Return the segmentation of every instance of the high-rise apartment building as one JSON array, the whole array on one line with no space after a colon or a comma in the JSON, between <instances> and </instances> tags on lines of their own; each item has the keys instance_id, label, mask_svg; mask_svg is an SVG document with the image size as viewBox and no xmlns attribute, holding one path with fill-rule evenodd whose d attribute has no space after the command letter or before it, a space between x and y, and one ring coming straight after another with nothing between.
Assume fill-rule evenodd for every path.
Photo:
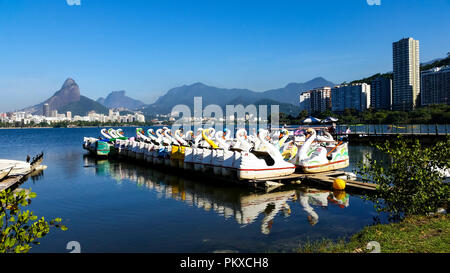
<instances>
[{"instance_id":1,"label":"high-rise apartment building","mask_svg":"<svg viewBox=\"0 0 450 273\"><path fill-rule=\"evenodd\" d=\"M301 93L300 98L300 109L301 111L305 110L309 112L309 113L322 112L327 110L331 110L331 87L321 87Z\"/></svg>"},{"instance_id":2,"label":"high-rise apartment building","mask_svg":"<svg viewBox=\"0 0 450 273\"><path fill-rule=\"evenodd\" d=\"M317 88L310 91L310 95L311 113L319 112L323 112L327 110L331 110L331 87L320 87L322 88Z\"/></svg>"},{"instance_id":3,"label":"high-rise apartment building","mask_svg":"<svg viewBox=\"0 0 450 273\"><path fill-rule=\"evenodd\" d=\"M48 117L50 117L51 113L50 111L50 107L48 103L45 103L43 106L43 116Z\"/></svg>"},{"instance_id":4,"label":"high-rise apartment building","mask_svg":"<svg viewBox=\"0 0 450 273\"><path fill-rule=\"evenodd\" d=\"M370 106L371 86L365 83L359 83L357 84L335 86L331 91L332 105L332 112L343 112L346 108L350 109L354 109L358 111L363 111L369 108Z\"/></svg>"},{"instance_id":5,"label":"high-rise apartment building","mask_svg":"<svg viewBox=\"0 0 450 273\"><path fill-rule=\"evenodd\" d=\"M375 109L379 109L390 110L392 106L392 81L390 78L382 77L377 77L371 82L370 99L370 107Z\"/></svg>"},{"instance_id":6,"label":"high-rise apartment building","mask_svg":"<svg viewBox=\"0 0 450 273\"><path fill-rule=\"evenodd\" d=\"M420 64L419 41L412 38L406 38L394 43L393 44L393 72L394 76L393 83L393 104L392 106L393 110L399 110L406 111L414 109L417 105L420 94Z\"/></svg>"},{"instance_id":7,"label":"high-rise apartment building","mask_svg":"<svg viewBox=\"0 0 450 273\"><path fill-rule=\"evenodd\" d=\"M311 113L311 100L310 102L311 95L310 91L306 91L308 92L303 92L300 96L300 111L306 110L309 113Z\"/></svg>"},{"instance_id":8,"label":"high-rise apartment building","mask_svg":"<svg viewBox=\"0 0 450 273\"><path fill-rule=\"evenodd\" d=\"M433 68L433 69L422 72L421 77L421 105L444 104L450 104L450 65L445 67Z\"/></svg>"}]
</instances>

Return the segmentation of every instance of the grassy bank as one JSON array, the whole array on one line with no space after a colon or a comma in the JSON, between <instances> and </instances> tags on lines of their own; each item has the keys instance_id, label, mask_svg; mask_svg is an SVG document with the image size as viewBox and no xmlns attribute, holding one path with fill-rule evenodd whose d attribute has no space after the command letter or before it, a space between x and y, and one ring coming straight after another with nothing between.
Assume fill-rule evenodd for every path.
<instances>
[{"instance_id":1,"label":"grassy bank","mask_svg":"<svg viewBox=\"0 0 450 273\"><path fill-rule=\"evenodd\" d=\"M447 215L437 215L435 216L417 216L409 217L398 223L371 226L365 228L360 232L356 234L348 241L341 240L338 242L325 241L313 243L309 243L301 247L299 253L358 253L371 252L365 248L369 242L374 241L379 242L381 249L381 253L450 253L450 217Z\"/></svg>"}]
</instances>

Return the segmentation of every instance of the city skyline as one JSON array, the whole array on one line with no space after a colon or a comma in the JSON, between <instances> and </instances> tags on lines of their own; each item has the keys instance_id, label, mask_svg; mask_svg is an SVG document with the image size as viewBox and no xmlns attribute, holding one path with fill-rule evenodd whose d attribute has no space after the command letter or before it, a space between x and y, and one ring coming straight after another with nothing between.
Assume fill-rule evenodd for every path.
<instances>
[{"instance_id":1,"label":"city skyline","mask_svg":"<svg viewBox=\"0 0 450 273\"><path fill-rule=\"evenodd\" d=\"M86 0L79 6L68 6L64 1L53 0L49 1L0 1L0 26L8 43L0 43L0 50L6 52L0 72L0 91L8 99L0 102L0 112L12 111L39 103L53 94L65 78L72 77L80 83L82 93L94 100L116 90L126 90L129 96L149 103L173 87L199 82L226 88L246 88L257 91L280 87L292 82L302 82L321 76L332 82L339 83L369 76L379 72L391 71L391 43L403 37L414 37L422 42L422 60L427 61L445 56L450 39L449 29L441 26L450 25L450 19L437 15L450 6L449 1L436 1L432 7L423 1L383 1L380 6L370 6L363 0L343 1L322 1L318 3L310 3L261 1L240 3L233 1L212 4L205 2L189 4L181 2L161 3L149 2L126 2L114 1L105 6L103 1ZM430 28L442 28L442 35L432 35ZM401 21L410 16L422 19L411 22Z\"/></svg>"}]
</instances>

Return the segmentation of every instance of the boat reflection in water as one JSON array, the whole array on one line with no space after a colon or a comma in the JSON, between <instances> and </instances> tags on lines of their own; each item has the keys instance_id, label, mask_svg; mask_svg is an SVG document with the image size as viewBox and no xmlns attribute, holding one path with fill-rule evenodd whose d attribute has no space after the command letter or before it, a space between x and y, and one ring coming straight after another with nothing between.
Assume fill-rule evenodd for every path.
<instances>
[{"instance_id":1,"label":"boat reflection in water","mask_svg":"<svg viewBox=\"0 0 450 273\"><path fill-rule=\"evenodd\" d=\"M233 218L239 225L244 226L254 223L261 217L261 233L270 234L275 217L280 214L286 218L293 216L290 205L297 201L307 214L307 219L312 227L319 222L319 216L314 207L327 207L329 203L344 208L349 207L349 195L344 192L333 192L297 186L284 186L271 192L255 192L244 186L213 181L195 180L183 177L140 165L111 160L101 160L85 155L84 160L85 167L95 167L95 174L101 176L110 176L120 184L125 180L135 182L140 186L144 186L149 189L157 192L158 198L170 198L207 211L212 211L228 219Z\"/></svg>"},{"instance_id":2,"label":"boat reflection in water","mask_svg":"<svg viewBox=\"0 0 450 273\"><path fill-rule=\"evenodd\" d=\"M299 201L304 210L308 215L308 219L309 223L313 226L317 224L319 220L319 216L314 209L313 206L316 206L324 208L328 207L330 201L333 205L337 205L342 208L345 208L349 206L349 195L342 191L337 191L333 192L322 190L308 188L298 192L299 196Z\"/></svg>"}]
</instances>

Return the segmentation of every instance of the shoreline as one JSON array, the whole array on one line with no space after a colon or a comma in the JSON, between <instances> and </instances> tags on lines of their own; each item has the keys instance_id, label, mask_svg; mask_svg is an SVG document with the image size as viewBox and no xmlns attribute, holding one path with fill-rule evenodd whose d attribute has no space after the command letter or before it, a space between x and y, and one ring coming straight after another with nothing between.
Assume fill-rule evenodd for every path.
<instances>
[{"instance_id":1,"label":"shoreline","mask_svg":"<svg viewBox=\"0 0 450 273\"><path fill-rule=\"evenodd\" d=\"M170 126L168 125L150 125L142 126L138 125L128 126L122 125L114 126L107 125L103 126L87 126L67 127L0 127L0 130L17 130L36 129L76 129L89 128L93 128L116 127L128 127L132 128L141 127L153 127L166 126Z\"/></svg>"},{"instance_id":2,"label":"shoreline","mask_svg":"<svg viewBox=\"0 0 450 273\"><path fill-rule=\"evenodd\" d=\"M446 214L436 214L428 216L409 216L399 222L367 226L360 231L352 235L348 240L342 239L335 242L325 239L321 241L311 242L304 245L296 252L301 253L367 253L375 249L369 249L367 244L370 242L375 242L379 244L379 249L380 253L448 253L450 249L449 245L450 241L450 217Z\"/></svg>"}]
</instances>

